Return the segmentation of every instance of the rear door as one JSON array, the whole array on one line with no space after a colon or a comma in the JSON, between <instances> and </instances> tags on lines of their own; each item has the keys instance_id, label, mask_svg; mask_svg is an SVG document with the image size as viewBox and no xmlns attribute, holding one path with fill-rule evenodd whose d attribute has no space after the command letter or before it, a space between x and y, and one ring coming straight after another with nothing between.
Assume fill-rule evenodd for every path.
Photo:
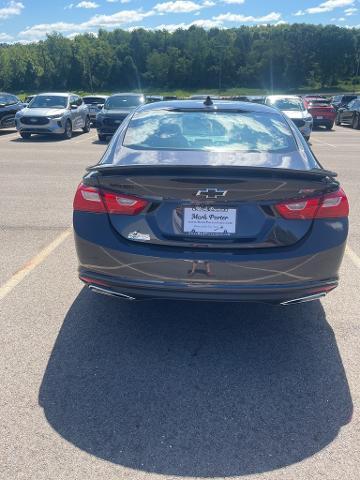
<instances>
[{"instance_id":1,"label":"rear door","mask_svg":"<svg viewBox=\"0 0 360 480\"><path fill-rule=\"evenodd\" d=\"M74 130L78 129L82 127L82 124L81 111L79 107L79 103L80 97L76 96L77 95L72 95L70 101L71 107L71 113L72 125Z\"/></svg>"},{"instance_id":2,"label":"rear door","mask_svg":"<svg viewBox=\"0 0 360 480\"><path fill-rule=\"evenodd\" d=\"M354 106L356 101L354 100L352 100L349 104L344 106L343 109L343 111L341 117L342 122L349 124L353 123L352 122L353 116L353 106Z\"/></svg>"}]
</instances>

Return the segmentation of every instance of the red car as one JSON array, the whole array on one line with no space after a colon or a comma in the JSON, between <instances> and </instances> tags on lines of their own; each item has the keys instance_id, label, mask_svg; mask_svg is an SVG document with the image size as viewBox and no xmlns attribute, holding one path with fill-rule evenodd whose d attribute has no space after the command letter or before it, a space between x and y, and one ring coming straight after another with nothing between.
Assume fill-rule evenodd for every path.
<instances>
[{"instance_id":1,"label":"red car","mask_svg":"<svg viewBox=\"0 0 360 480\"><path fill-rule=\"evenodd\" d=\"M306 107L309 112L313 118L313 126L325 126L327 130L331 130L333 127L336 115L336 111L327 99L319 97L311 96L307 96L303 98Z\"/></svg>"}]
</instances>

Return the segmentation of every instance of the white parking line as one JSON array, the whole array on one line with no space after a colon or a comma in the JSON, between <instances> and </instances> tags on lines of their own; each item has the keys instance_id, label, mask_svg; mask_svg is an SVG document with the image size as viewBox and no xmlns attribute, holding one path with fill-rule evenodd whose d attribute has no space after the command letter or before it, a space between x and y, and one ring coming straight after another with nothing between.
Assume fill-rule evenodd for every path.
<instances>
[{"instance_id":1,"label":"white parking line","mask_svg":"<svg viewBox=\"0 0 360 480\"><path fill-rule=\"evenodd\" d=\"M337 148L337 146L326 142L321 141L316 138L312 137L311 140L311 142L315 142L323 145L329 146L335 148Z\"/></svg>"},{"instance_id":2,"label":"white parking line","mask_svg":"<svg viewBox=\"0 0 360 480\"><path fill-rule=\"evenodd\" d=\"M72 231L71 227L62 232L58 237L56 237L53 241L30 260L22 267L0 287L0 300L4 299L31 271L44 262L47 257L62 243L69 237Z\"/></svg>"},{"instance_id":3,"label":"white parking line","mask_svg":"<svg viewBox=\"0 0 360 480\"><path fill-rule=\"evenodd\" d=\"M360 258L348 245L346 248L346 254L352 261L354 265L360 269Z\"/></svg>"}]
</instances>

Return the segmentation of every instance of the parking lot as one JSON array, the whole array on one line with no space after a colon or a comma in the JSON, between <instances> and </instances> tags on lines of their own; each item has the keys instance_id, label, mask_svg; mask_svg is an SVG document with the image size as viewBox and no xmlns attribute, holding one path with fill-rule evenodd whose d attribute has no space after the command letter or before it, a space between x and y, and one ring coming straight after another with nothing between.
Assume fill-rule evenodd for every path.
<instances>
[{"instance_id":1,"label":"parking lot","mask_svg":"<svg viewBox=\"0 0 360 480\"><path fill-rule=\"evenodd\" d=\"M313 150L324 167L337 171L350 201L351 230L339 288L322 301L288 307L274 307L262 305L165 302L124 303L108 297L98 296L84 289L77 277L77 263L71 231L72 198L85 167L97 162L107 144L98 142L95 129L88 134L76 134L68 141L38 137L29 141L21 139L15 131L0 132L1 267L0 272L0 366L2 385L0 392L0 479L52 480L169 479L183 477L232 477L273 480L358 479L360 475L360 291L360 131L337 126L333 131L314 131L311 140Z\"/></svg>"}]
</instances>

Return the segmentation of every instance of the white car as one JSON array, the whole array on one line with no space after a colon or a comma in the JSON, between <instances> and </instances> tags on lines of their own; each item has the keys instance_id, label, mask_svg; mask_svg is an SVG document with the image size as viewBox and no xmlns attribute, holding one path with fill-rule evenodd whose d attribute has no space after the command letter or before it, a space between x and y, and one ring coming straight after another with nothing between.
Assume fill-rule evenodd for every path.
<instances>
[{"instance_id":1,"label":"white car","mask_svg":"<svg viewBox=\"0 0 360 480\"><path fill-rule=\"evenodd\" d=\"M69 93L43 93L35 96L31 101L27 107L17 112L15 117L16 127L22 138L27 139L33 134L43 134L60 135L66 139L71 139L73 131L81 129L85 133L90 132L90 119L89 110L80 96Z\"/></svg>"},{"instance_id":2,"label":"white car","mask_svg":"<svg viewBox=\"0 0 360 480\"><path fill-rule=\"evenodd\" d=\"M272 107L276 108L280 110L289 117L298 128L306 140L308 141L310 137L312 131L313 125L313 118L306 108L303 101L300 96L290 95L270 95L265 98L265 104Z\"/></svg>"}]
</instances>

